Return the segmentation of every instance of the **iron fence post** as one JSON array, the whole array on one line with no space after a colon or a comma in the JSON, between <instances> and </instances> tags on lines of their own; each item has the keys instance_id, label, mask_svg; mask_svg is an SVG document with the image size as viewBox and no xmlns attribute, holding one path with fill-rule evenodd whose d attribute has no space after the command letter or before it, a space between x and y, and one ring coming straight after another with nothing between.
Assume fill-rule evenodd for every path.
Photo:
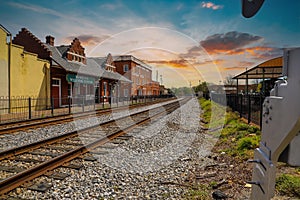
<instances>
[{"instance_id":1,"label":"iron fence post","mask_svg":"<svg viewBox=\"0 0 300 200\"><path fill-rule=\"evenodd\" d=\"M71 97L68 97L68 104L69 114L71 114Z\"/></svg>"},{"instance_id":2,"label":"iron fence post","mask_svg":"<svg viewBox=\"0 0 300 200\"><path fill-rule=\"evenodd\" d=\"M248 125L251 121L251 103L250 100L251 102L250 94L248 94Z\"/></svg>"},{"instance_id":3,"label":"iron fence post","mask_svg":"<svg viewBox=\"0 0 300 200\"><path fill-rule=\"evenodd\" d=\"M240 117L242 117L243 108L242 110L243 104L243 95L241 93L240 97L241 95L240 108Z\"/></svg>"},{"instance_id":4,"label":"iron fence post","mask_svg":"<svg viewBox=\"0 0 300 200\"><path fill-rule=\"evenodd\" d=\"M104 110L104 95L102 98L102 107ZM101 97L100 96L100 98L101 98Z\"/></svg>"},{"instance_id":5,"label":"iron fence post","mask_svg":"<svg viewBox=\"0 0 300 200\"><path fill-rule=\"evenodd\" d=\"M31 115L31 97L29 97L28 100L28 112L29 116L28 114L30 120L32 116Z\"/></svg>"},{"instance_id":6,"label":"iron fence post","mask_svg":"<svg viewBox=\"0 0 300 200\"><path fill-rule=\"evenodd\" d=\"M93 107L94 105L94 110L96 110L96 98L94 96L93 105L94 103Z\"/></svg>"},{"instance_id":7,"label":"iron fence post","mask_svg":"<svg viewBox=\"0 0 300 200\"><path fill-rule=\"evenodd\" d=\"M84 95L82 98L82 112L84 112L84 102L85 104L84 99Z\"/></svg>"},{"instance_id":8,"label":"iron fence post","mask_svg":"<svg viewBox=\"0 0 300 200\"><path fill-rule=\"evenodd\" d=\"M260 127L260 131L262 128L262 120L263 106L263 100L262 95L261 93L259 97L260 101L259 99L260 107L260 115L259 113L260 119L259 118Z\"/></svg>"},{"instance_id":9,"label":"iron fence post","mask_svg":"<svg viewBox=\"0 0 300 200\"><path fill-rule=\"evenodd\" d=\"M51 97L51 114L53 117L54 113L54 99L55 98Z\"/></svg>"}]
</instances>

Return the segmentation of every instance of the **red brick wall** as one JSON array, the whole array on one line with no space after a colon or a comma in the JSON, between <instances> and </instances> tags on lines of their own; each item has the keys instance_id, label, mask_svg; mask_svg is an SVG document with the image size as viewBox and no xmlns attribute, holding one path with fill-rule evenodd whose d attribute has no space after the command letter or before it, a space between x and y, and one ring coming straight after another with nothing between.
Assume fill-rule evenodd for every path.
<instances>
[{"instance_id":1,"label":"red brick wall","mask_svg":"<svg viewBox=\"0 0 300 200\"><path fill-rule=\"evenodd\" d=\"M71 44L70 49L69 47L69 51L79 55L85 57L85 48L82 47L80 42L79 39L75 38ZM73 60L72 57L74 55L70 54L67 54L67 59L71 61ZM86 64L86 58L80 58L82 63ZM79 61L78 59L77 61Z\"/></svg>"},{"instance_id":2,"label":"red brick wall","mask_svg":"<svg viewBox=\"0 0 300 200\"><path fill-rule=\"evenodd\" d=\"M38 54L38 57L42 59L49 59L50 53L47 49L42 43L39 39L26 29L24 28L22 28L20 32L13 38L13 44L24 46L24 50L29 52Z\"/></svg>"},{"instance_id":3,"label":"red brick wall","mask_svg":"<svg viewBox=\"0 0 300 200\"><path fill-rule=\"evenodd\" d=\"M133 81L131 91L132 95L137 95L139 89L143 90L143 95L146 95L154 93L153 92L152 85L150 84L152 81L152 71L150 70L148 71L140 69L138 72L137 64L135 62L131 61L115 61L114 63L116 67L116 71L119 73L132 81ZM126 73L126 72L123 71L123 65L126 65L124 64L128 64L129 68L130 71Z\"/></svg>"}]
</instances>

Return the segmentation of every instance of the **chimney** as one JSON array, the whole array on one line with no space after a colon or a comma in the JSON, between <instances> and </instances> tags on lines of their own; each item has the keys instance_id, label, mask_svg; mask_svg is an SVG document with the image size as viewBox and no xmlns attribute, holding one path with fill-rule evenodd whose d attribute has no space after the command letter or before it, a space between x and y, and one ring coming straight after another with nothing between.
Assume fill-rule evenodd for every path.
<instances>
[{"instance_id":1,"label":"chimney","mask_svg":"<svg viewBox=\"0 0 300 200\"><path fill-rule=\"evenodd\" d=\"M54 46L54 39L56 39L52 36L48 35L47 37L46 35L46 44L48 44L52 46Z\"/></svg>"}]
</instances>

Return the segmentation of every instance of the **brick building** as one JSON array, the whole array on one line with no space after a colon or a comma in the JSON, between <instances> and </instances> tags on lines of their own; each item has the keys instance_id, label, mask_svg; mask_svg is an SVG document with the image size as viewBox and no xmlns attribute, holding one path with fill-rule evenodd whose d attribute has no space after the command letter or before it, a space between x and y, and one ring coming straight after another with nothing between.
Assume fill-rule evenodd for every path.
<instances>
[{"instance_id":1,"label":"brick building","mask_svg":"<svg viewBox=\"0 0 300 200\"><path fill-rule=\"evenodd\" d=\"M46 36L46 43L43 43L30 32L24 28L13 38L13 43L16 44L22 45L26 51L32 52L37 54L39 58L47 59L50 63L51 91L51 96L54 100L54 107L59 107L67 104L70 97L74 100L78 99L82 102L91 103L96 100L96 102L107 101L114 91L115 83L117 82L124 83L122 82L130 83L131 81L117 73L114 66L112 66L113 62L110 53L107 57L101 58L87 58L85 54L85 50L81 45L79 39L75 38L70 45L65 45L55 46L54 41L54 37L50 36Z\"/></svg>"},{"instance_id":2,"label":"brick building","mask_svg":"<svg viewBox=\"0 0 300 200\"><path fill-rule=\"evenodd\" d=\"M98 94L98 97L103 99L99 99L100 103L102 100L106 102L108 101L108 97L110 97L114 98L114 101L118 100L118 101L123 99L125 96L125 98L130 97L128 90L129 91L130 90L132 82L130 80L118 73L117 74L116 67L114 64L113 58L110 53L105 57L92 57L88 58L89 65L97 65L100 70L100 75L98 87L96 89L96 94Z\"/></svg>"},{"instance_id":3,"label":"brick building","mask_svg":"<svg viewBox=\"0 0 300 200\"><path fill-rule=\"evenodd\" d=\"M131 55L122 55L118 56L113 56L114 62L115 67L116 65L116 71L127 78L128 79L132 81L132 86L131 88L130 95L159 95L159 83L155 81L152 81L152 70L151 66L148 65L142 61Z\"/></svg>"}]
</instances>

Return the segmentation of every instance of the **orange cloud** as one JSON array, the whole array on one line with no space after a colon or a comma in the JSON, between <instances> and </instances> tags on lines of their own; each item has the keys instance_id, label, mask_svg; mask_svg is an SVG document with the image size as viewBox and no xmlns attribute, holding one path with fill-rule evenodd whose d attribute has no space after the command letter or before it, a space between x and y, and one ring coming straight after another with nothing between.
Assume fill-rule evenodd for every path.
<instances>
[{"instance_id":1,"label":"orange cloud","mask_svg":"<svg viewBox=\"0 0 300 200\"><path fill-rule=\"evenodd\" d=\"M147 61L145 62L150 63L158 65L166 65L176 68L187 68L191 66L191 65L192 64L187 61L183 59L178 59L180 60L171 60L165 61L167 60L151 61Z\"/></svg>"},{"instance_id":2,"label":"orange cloud","mask_svg":"<svg viewBox=\"0 0 300 200\"><path fill-rule=\"evenodd\" d=\"M243 33L235 31L231 31L233 32L229 32L222 34L216 34L209 36L204 40L200 42L200 45L210 54L218 54L223 53L227 54L233 51L241 48L251 44L257 42L261 41L263 38L259 36L257 36L251 35L247 33Z\"/></svg>"},{"instance_id":3,"label":"orange cloud","mask_svg":"<svg viewBox=\"0 0 300 200\"><path fill-rule=\"evenodd\" d=\"M81 35L77 36L70 36L64 39L68 42L71 41L76 37L79 39L82 46L92 46L96 45L100 43L106 39L110 37L108 35L104 35L99 37L100 36L88 35Z\"/></svg>"}]
</instances>

